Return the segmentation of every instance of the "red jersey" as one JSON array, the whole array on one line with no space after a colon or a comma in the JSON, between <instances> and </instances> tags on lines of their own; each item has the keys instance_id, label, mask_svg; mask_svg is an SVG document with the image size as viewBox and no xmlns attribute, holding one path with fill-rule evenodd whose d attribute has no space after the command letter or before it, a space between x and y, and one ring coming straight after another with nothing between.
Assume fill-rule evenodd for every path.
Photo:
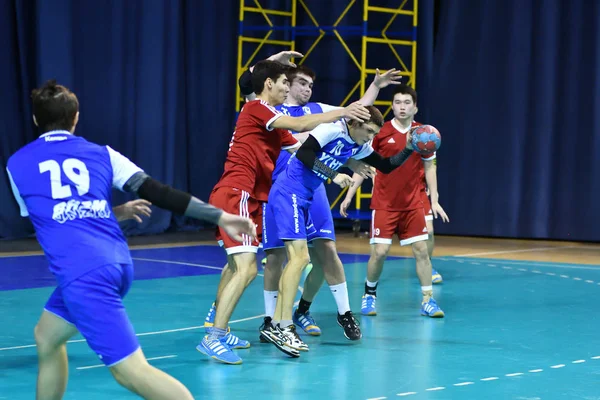
<instances>
[{"instance_id":1,"label":"red jersey","mask_svg":"<svg viewBox=\"0 0 600 400\"><path fill-rule=\"evenodd\" d=\"M299 143L288 130L272 128L270 124L283 115L263 100L254 100L245 104L238 117L235 130L230 143L223 174L215 188L224 187L231 187L246 191L256 200L266 202L272 183L272 175L276 162L281 150L295 147Z\"/></svg>"},{"instance_id":2,"label":"red jersey","mask_svg":"<svg viewBox=\"0 0 600 400\"><path fill-rule=\"evenodd\" d=\"M421 193L424 189L424 169L422 160L431 160L435 159L435 152L431 157L425 158L415 151L403 165L397 168L389 174L385 174L378 171L374 181L373 191L370 209L397 211L416 209L422 207ZM408 130L402 131L400 125L394 120L385 123L373 140L372 148L384 157L390 157L405 149ZM422 124L413 121L412 127Z\"/></svg>"}]
</instances>

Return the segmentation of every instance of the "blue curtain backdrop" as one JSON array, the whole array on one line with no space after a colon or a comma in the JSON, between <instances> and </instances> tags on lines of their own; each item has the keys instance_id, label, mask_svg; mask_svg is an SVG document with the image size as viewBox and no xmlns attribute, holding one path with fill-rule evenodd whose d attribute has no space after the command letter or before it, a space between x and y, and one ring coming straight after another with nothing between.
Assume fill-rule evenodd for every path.
<instances>
[{"instance_id":1,"label":"blue curtain backdrop","mask_svg":"<svg viewBox=\"0 0 600 400\"><path fill-rule=\"evenodd\" d=\"M438 163L439 189L442 201L451 218L451 224L436 224L437 232L450 234L600 241L600 207L596 204L600 194L600 18L600 2L583 0L462 0L458 2L440 1L440 23L434 55L432 78L421 87L421 117L439 128L443 136Z\"/></svg>"},{"instance_id":2,"label":"blue curtain backdrop","mask_svg":"<svg viewBox=\"0 0 600 400\"><path fill-rule=\"evenodd\" d=\"M600 7L597 2L581 0L509 1L460 0L460 8L456 2L421 0L420 5L417 87L420 97L418 119L436 125L444 135L438 166L441 201L453 220L449 225L436 224L436 232L451 234L591 240L600 240L600 213L591 201L600 194L600 163L595 156L600 151L599 118L600 96ZM0 162L4 168L9 155L36 137L31 118L29 91L47 79L56 78L76 92L81 102L81 117L77 133L95 142L109 145L126 155L158 179L206 199L220 175L234 123L235 83L239 3L202 1L180 0L141 0L90 2L71 0L36 1L0 0L0 45L4 52L0 62ZM358 70L336 40L328 35L305 62L319 74L313 99L338 105L358 79ZM5 174L0 172L0 238L24 237L33 233L29 221L19 217ZM129 223L123 227L128 234L156 233L171 229L194 229L202 225L155 209L153 217L141 225ZM347 4L346 0L306 1L319 23L330 26ZM369 51L369 67L398 67L390 52ZM360 0L340 25L360 25L362 14ZM347 34L347 45L356 52L360 43L358 34ZM315 37L298 38L298 50L306 50ZM299 12L299 26L312 24L305 14ZM386 0L377 4L397 8L401 1ZM283 7L286 1L270 0L260 4ZM266 48L258 56L263 57L280 49ZM115 204L127 199L126 195L116 193Z\"/></svg>"}]
</instances>

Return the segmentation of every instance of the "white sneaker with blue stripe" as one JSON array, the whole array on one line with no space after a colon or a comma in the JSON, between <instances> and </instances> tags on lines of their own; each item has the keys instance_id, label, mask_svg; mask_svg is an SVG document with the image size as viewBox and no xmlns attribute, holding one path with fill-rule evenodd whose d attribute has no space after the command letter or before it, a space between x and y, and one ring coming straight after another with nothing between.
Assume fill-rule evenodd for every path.
<instances>
[{"instance_id":1,"label":"white sneaker with blue stripe","mask_svg":"<svg viewBox=\"0 0 600 400\"><path fill-rule=\"evenodd\" d=\"M426 302L422 303L421 310L421 315L430 317L435 318L442 318L446 315L444 313L433 298L431 298Z\"/></svg>"},{"instance_id":2,"label":"white sneaker with blue stripe","mask_svg":"<svg viewBox=\"0 0 600 400\"><path fill-rule=\"evenodd\" d=\"M196 348L198 351L218 361L228 364L232 364L236 365L242 363L242 359L238 355L234 353L232 349L225 343L226 337L219 339L210 339L207 334Z\"/></svg>"}]
</instances>

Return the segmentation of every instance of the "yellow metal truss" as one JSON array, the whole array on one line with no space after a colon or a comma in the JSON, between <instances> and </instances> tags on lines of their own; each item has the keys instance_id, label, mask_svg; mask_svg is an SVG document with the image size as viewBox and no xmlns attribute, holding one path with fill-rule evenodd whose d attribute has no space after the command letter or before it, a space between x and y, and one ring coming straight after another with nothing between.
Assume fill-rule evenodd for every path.
<instances>
[{"instance_id":1,"label":"yellow metal truss","mask_svg":"<svg viewBox=\"0 0 600 400\"><path fill-rule=\"evenodd\" d=\"M382 7L375 4L376 0L349 0L347 5L329 30L336 37L360 73L360 78L340 104L342 106L346 105L359 89L360 97L365 93L367 86L367 78L376 73L376 69L367 64L367 50L370 45L387 45L398 63L397 68L403 76L409 79L405 82L414 88L416 84L416 69L417 45L416 32L418 16L418 0L398 0L399 4L397 8ZM296 50L296 43L295 38L301 34L299 29L296 33L297 13L304 12L320 34L306 50L302 49L304 56L297 64L303 64L327 33L311 12L308 5L312 2L318 2L324 0L287 0L285 9L267 9L262 7L259 0L240 0L240 9L239 20L241 33L238 37L238 50L237 73L238 78L255 60L256 56L265 44L281 46L285 49ZM351 11L360 12L357 4L362 1L363 29L361 49L358 55L353 53L344 39L344 30L340 25L345 16ZM244 36L244 25L245 15L249 13L256 13L262 15L268 27L260 31L261 36ZM289 30L293 32L289 41L270 39L278 28L271 20L270 15L289 18ZM390 38L389 29L397 18L405 18L405 26L411 26L413 34L410 40L402 40ZM389 20L379 33L379 26L375 32L368 24L369 16L376 13L390 16ZM356 209L360 211L362 200L371 198L371 193L365 193L359 188L356 194ZM410 60L403 59L394 46L408 46L411 50ZM244 46L248 43L259 44L248 59L244 60ZM237 84L236 87L236 111L239 111L244 102ZM391 111L391 101L378 101L374 105L385 106L384 117ZM332 203L331 208L335 207L348 189L344 189Z\"/></svg>"}]
</instances>

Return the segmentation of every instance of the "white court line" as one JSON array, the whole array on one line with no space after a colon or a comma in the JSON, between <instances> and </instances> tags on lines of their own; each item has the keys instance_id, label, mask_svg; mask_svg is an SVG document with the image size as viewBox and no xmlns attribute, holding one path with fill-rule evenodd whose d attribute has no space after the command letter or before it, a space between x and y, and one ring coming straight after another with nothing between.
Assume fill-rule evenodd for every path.
<instances>
[{"instance_id":1,"label":"white court line","mask_svg":"<svg viewBox=\"0 0 600 400\"><path fill-rule=\"evenodd\" d=\"M435 387L433 388L429 388L425 390L427 391L438 391L443 390L446 388L444 387Z\"/></svg>"},{"instance_id":2,"label":"white court line","mask_svg":"<svg viewBox=\"0 0 600 400\"><path fill-rule=\"evenodd\" d=\"M485 378L479 379L482 381L490 381L497 380L500 378L496 377L487 377L489 378Z\"/></svg>"},{"instance_id":3,"label":"white court line","mask_svg":"<svg viewBox=\"0 0 600 400\"><path fill-rule=\"evenodd\" d=\"M169 355L165 356L155 357L145 359L148 361L164 359L175 358L178 356L176 355ZM80 370L84 370L96 368L105 367L105 365L103 364L97 364L99 365L86 366L82 367L78 367L75 369Z\"/></svg>"},{"instance_id":4,"label":"white court line","mask_svg":"<svg viewBox=\"0 0 600 400\"><path fill-rule=\"evenodd\" d=\"M532 370L527 371L531 373L536 373L543 372L543 369L534 369Z\"/></svg>"},{"instance_id":5,"label":"white court line","mask_svg":"<svg viewBox=\"0 0 600 400\"><path fill-rule=\"evenodd\" d=\"M574 265L545 262L523 261L504 260L498 259L494 259L494 262L498 264L509 265L538 266L536 267L557 268L570 269L591 270L600 271L600 265L596 265L590 264L591 265L582 264ZM434 258L433 261L437 260L448 261L452 261L460 263L465 263L465 261L455 259L451 257L444 257Z\"/></svg>"},{"instance_id":6,"label":"white court line","mask_svg":"<svg viewBox=\"0 0 600 400\"><path fill-rule=\"evenodd\" d=\"M579 248L582 246L564 246L562 247L549 247L535 248L514 250L494 251L489 252L471 253L456 255L451 257L474 257L486 255L507 254L518 253L531 252L546 251L566 249Z\"/></svg>"},{"instance_id":7,"label":"white court line","mask_svg":"<svg viewBox=\"0 0 600 400\"><path fill-rule=\"evenodd\" d=\"M557 365L552 366L549 368L556 369L565 367L565 364L559 364Z\"/></svg>"},{"instance_id":8,"label":"white court line","mask_svg":"<svg viewBox=\"0 0 600 400\"><path fill-rule=\"evenodd\" d=\"M137 333L136 336L146 336L163 334L168 333L180 332L200 329L204 328L204 324L199 326L196 326L151 332ZM142 260L159 262L186 265L203 268L216 269L222 270L222 268L192 263L176 262L171 262L164 260L144 259ZM35 343L30 345L14 346L10 347L0 348L0 351L16 350L30 348L36 348ZM238 323L261 318L264 318L265 314L257 315L240 319L230 321L229 324ZM79 339L67 341L68 344L86 342L86 339ZM298 286L298 290L303 294L303 287ZM294 303L295 308L299 304L299 300ZM258 276L265 276L262 274L258 274Z\"/></svg>"},{"instance_id":9,"label":"white court line","mask_svg":"<svg viewBox=\"0 0 600 400\"><path fill-rule=\"evenodd\" d=\"M396 395L402 397L405 396L414 395L418 393L416 392L407 392L403 393L399 393Z\"/></svg>"},{"instance_id":10,"label":"white court line","mask_svg":"<svg viewBox=\"0 0 600 400\"><path fill-rule=\"evenodd\" d=\"M523 375L523 373L519 372L515 373L512 373L504 375L507 377L513 377Z\"/></svg>"},{"instance_id":11,"label":"white court line","mask_svg":"<svg viewBox=\"0 0 600 400\"><path fill-rule=\"evenodd\" d=\"M463 386L472 385L475 383L473 382L459 382L461 383L457 383L452 386Z\"/></svg>"},{"instance_id":12,"label":"white court line","mask_svg":"<svg viewBox=\"0 0 600 400\"><path fill-rule=\"evenodd\" d=\"M388 398L386 397L378 397L376 398L370 398L366 400L384 400Z\"/></svg>"},{"instance_id":13,"label":"white court line","mask_svg":"<svg viewBox=\"0 0 600 400\"><path fill-rule=\"evenodd\" d=\"M173 264L190 266L203 268L217 270L223 270L223 267L216 267L207 265L191 263L187 262L171 261L167 260L155 259L144 258L132 257L133 260L142 261L155 262L160 263Z\"/></svg>"},{"instance_id":14,"label":"white court line","mask_svg":"<svg viewBox=\"0 0 600 400\"><path fill-rule=\"evenodd\" d=\"M584 363L587 361L585 360L576 360L571 363L576 364Z\"/></svg>"}]
</instances>

